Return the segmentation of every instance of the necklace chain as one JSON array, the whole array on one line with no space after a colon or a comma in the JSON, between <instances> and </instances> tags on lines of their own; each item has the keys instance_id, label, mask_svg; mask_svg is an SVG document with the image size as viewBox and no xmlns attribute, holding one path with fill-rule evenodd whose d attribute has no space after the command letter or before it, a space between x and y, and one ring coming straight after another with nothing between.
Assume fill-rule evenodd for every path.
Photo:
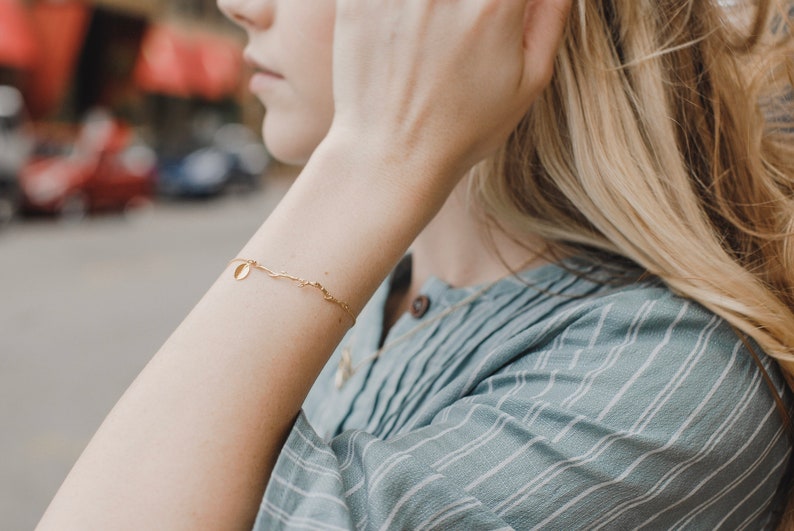
<instances>
[{"instance_id":1,"label":"necklace chain","mask_svg":"<svg viewBox=\"0 0 794 531\"><path fill-rule=\"evenodd\" d=\"M353 365L351 349L347 346L344 347L341 354L335 377L335 384L337 389L342 389L349 379L365 366L375 361L388 350L408 339L414 336L415 334L459 309L470 304L490 290L493 286L506 277L502 277L490 283L466 297L457 303L449 307L434 317L423 322L404 334L380 347L374 354L362 360L358 364Z\"/></svg>"}]
</instances>

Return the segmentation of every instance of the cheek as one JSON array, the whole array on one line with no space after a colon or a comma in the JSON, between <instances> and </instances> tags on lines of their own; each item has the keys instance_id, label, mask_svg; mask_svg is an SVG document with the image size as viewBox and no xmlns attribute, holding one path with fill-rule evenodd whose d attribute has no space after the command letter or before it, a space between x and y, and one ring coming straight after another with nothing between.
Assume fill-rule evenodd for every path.
<instances>
[{"instance_id":1,"label":"cheek","mask_svg":"<svg viewBox=\"0 0 794 531\"><path fill-rule=\"evenodd\" d=\"M305 105L291 109L273 104L266 112L263 124L263 139L270 153L277 159L288 164L301 165L306 162L327 133L333 114L332 109L327 117L317 109L311 106Z\"/></svg>"},{"instance_id":2,"label":"cheek","mask_svg":"<svg viewBox=\"0 0 794 531\"><path fill-rule=\"evenodd\" d=\"M282 98L269 102L263 128L265 142L273 156L285 162L300 164L305 162L327 133L334 115L332 80L333 15L326 13L314 13L304 12L300 20L283 20L282 28L297 28L293 31L282 33L281 48L290 51L287 55L289 63L284 65L288 85ZM286 18L299 12L296 4L296 10L284 14ZM295 2L305 0L291 0Z\"/></svg>"}]
</instances>

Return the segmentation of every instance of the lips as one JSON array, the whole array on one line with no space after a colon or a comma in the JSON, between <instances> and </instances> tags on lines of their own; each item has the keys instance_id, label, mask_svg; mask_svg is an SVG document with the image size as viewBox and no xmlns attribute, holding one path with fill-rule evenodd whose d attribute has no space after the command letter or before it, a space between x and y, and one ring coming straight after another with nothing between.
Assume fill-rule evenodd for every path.
<instances>
[{"instance_id":1,"label":"lips","mask_svg":"<svg viewBox=\"0 0 794 531\"><path fill-rule=\"evenodd\" d=\"M282 79L285 77L275 69L268 66L266 62L258 60L246 52L244 55L244 61L255 71L255 75L262 75L274 78Z\"/></svg>"},{"instance_id":2,"label":"lips","mask_svg":"<svg viewBox=\"0 0 794 531\"><path fill-rule=\"evenodd\" d=\"M284 81L284 76L275 69L271 67L264 61L258 60L246 52L244 55L244 60L254 71L249 84L249 89L253 94L262 95L270 91L279 84Z\"/></svg>"},{"instance_id":3,"label":"lips","mask_svg":"<svg viewBox=\"0 0 794 531\"><path fill-rule=\"evenodd\" d=\"M282 75L276 72L264 67L261 67L256 69L256 73L259 74L271 77L283 79Z\"/></svg>"}]
</instances>

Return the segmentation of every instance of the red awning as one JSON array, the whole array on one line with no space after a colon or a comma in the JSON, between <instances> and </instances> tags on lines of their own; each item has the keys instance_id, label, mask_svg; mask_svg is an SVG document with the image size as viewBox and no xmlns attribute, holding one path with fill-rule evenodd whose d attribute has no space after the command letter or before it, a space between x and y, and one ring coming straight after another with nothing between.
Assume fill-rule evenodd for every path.
<instances>
[{"instance_id":1,"label":"red awning","mask_svg":"<svg viewBox=\"0 0 794 531\"><path fill-rule=\"evenodd\" d=\"M36 2L31 9L32 19L38 38L41 59L32 70L28 98L31 112L35 117L45 116L59 106L71 80L77 60L83 45L91 14L91 9L85 2L73 0L67 0L56 2Z\"/></svg>"},{"instance_id":2,"label":"red awning","mask_svg":"<svg viewBox=\"0 0 794 531\"><path fill-rule=\"evenodd\" d=\"M238 88L242 67L242 47L231 39L204 33L194 33L165 25L155 25L150 27L144 38L134 74L135 83L144 91L171 95L181 97L199 97L211 100L219 99L234 92Z\"/></svg>"},{"instance_id":3,"label":"red awning","mask_svg":"<svg viewBox=\"0 0 794 531\"><path fill-rule=\"evenodd\" d=\"M195 87L199 95L209 100L217 100L236 92L240 85L242 70L242 50L240 44L233 40L221 37L207 35L196 37L197 49L201 68L197 72Z\"/></svg>"},{"instance_id":4,"label":"red awning","mask_svg":"<svg viewBox=\"0 0 794 531\"><path fill-rule=\"evenodd\" d=\"M139 87L145 91L187 97L192 94L192 72L196 66L195 54L192 43L187 36L167 26L161 25L151 26L144 37L138 61L134 73L134 78Z\"/></svg>"},{"instance_id":5,"label":"red awning","mask_svg":"<svg viewBox=\"0 0 794 531\"><path fill-rule=\"evenodd\" d=\"M23 69L29 69L35 65L38 55L37 43L27 9L17 0L0 0L0 65Z\"/></svg>"}]
</instances>

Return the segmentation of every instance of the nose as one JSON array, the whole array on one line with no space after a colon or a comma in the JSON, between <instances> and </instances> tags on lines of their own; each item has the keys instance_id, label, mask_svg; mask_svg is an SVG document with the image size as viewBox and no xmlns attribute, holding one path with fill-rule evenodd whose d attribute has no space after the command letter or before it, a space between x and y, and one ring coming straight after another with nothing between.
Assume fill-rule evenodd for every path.
<instances>
[{"instance_id":1,"label":"nose","mask_svg":"<svg viewBox=\"0 0 794 531\"><path fill-rule=\"evenodd\" d=\"M275 14L275 0L217 0L219 9L233 22L240 26L247 31L266 29L272 25Z\"/></svg>"}]
</instances>

